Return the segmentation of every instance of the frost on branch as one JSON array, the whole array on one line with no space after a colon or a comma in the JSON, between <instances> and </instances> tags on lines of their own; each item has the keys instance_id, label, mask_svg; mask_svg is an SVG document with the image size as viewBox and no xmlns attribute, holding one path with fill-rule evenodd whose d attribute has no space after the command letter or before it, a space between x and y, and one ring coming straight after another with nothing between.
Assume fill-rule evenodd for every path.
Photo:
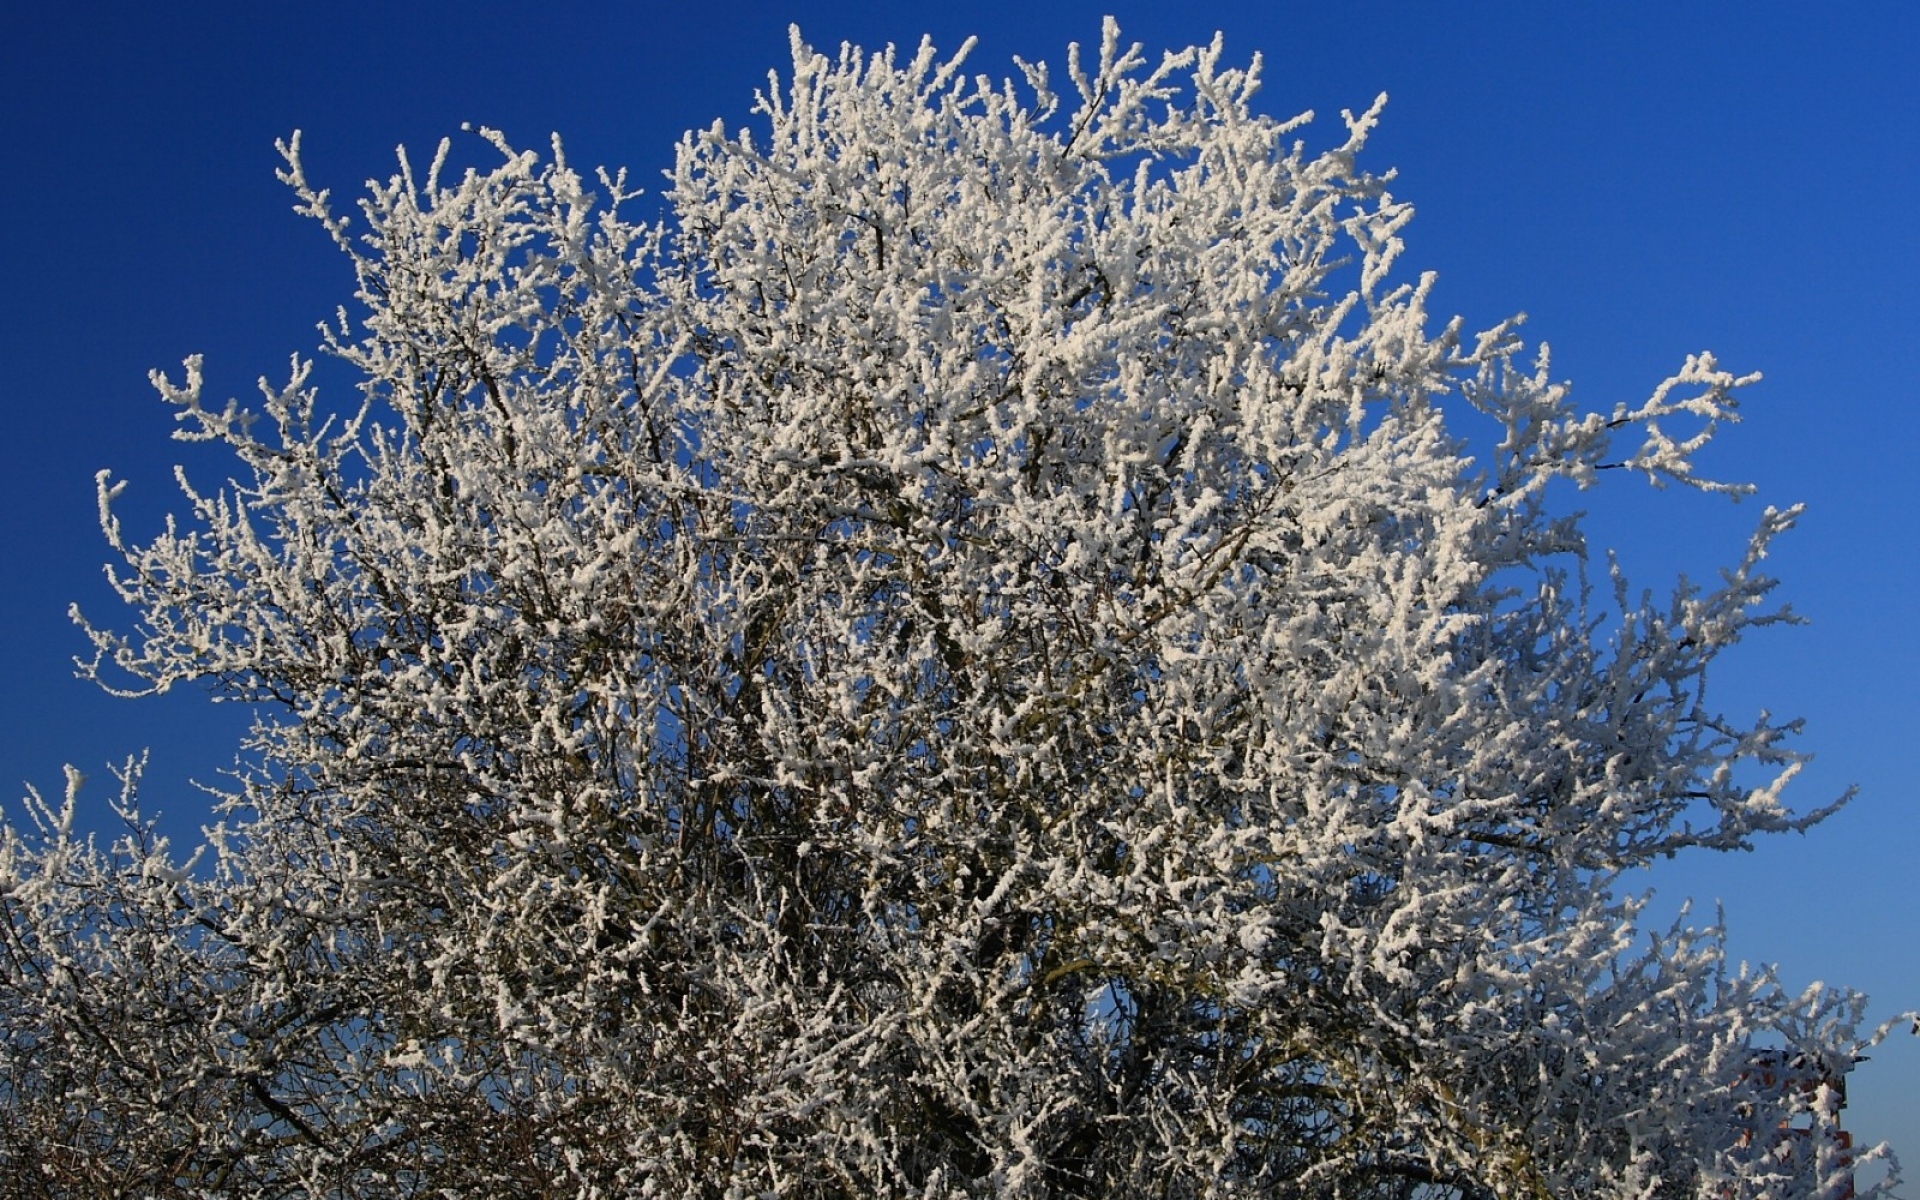
<instances>
[{"instance_id":1,"label":"frost on branch","mask_svg":"<svg viewBox=\"0 0 1920 1200\"><path fill-rule=\"evenodd\" d=\"M79 841L51 806L0 846L7 938L0 962L0 1163L42 1194L752 1196L1840 1196L1848 1178L1830 1089L1763 1085L1781 1063L1837 1081L1859 1047L1857 1001L1727 970L1717 928L1644 935L1616 880L1652 858L1807 826L1779 797L1800 760L1787 725L1737 723L1705 705L1706 671L1749 627L1777 619L1760 559L1794 512L1767 510L1745 559L1714 589L1595 601L1579 522L1551 510L1553 479L1593 484L1611 467L1705 488L1692 463L1746 381L1696 357L1638 407L1586 415L1506 325L1476 339L1428 318L1431 276L1401 279L1409 207L1358 164L1379 103L1309 153L1307 117L1277 123L1251 108L1259 67L1227 68L1219 44L1152 59L1108 26L1100 46L1001 84L934 53L820 56L800 42L747 130L717 124L682 141L657 225L622 175L593 181L483 132L492 169L401 165L349 218L306 181L293 140L284 179L351 261L358 289L321 346L359 377L359 396L321 400L304 358L253 407L203 404L198 361L158 385L187 438L230 447L237 473L143 545L122 533L103 474L101 511L134 632L88 624L96 679L136 693L198 680L261 714L202 866L182 865L139 824L111 850Z\"/></svg>"}]
</instances>

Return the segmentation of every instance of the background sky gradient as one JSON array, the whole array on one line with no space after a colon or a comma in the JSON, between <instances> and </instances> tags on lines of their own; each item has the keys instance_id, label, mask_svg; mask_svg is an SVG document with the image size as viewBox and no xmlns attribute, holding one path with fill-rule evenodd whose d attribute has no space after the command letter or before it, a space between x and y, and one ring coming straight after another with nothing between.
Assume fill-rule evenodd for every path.
<instances>
[{"instance_id":1,"label":"background sky gradient","mask_svg":"<svg viewBox=\"0 0 1920 1200\"><path fill-rule=\"evenodd\" d=\"M145 538L180 501L170 479L176 463L210 487L227 471L219 455L168 440L172 420L143 380L204 352L210 400L240 395L316 344L314 325L351 297L350 267L275 181L274 140L302 128L309 176L347 202L407 144L422 161L465 121L497 127L524 148L563 134L571 161L656 178L686 128L747 121L754 89L786 62L789 21L817 46L915 44L924 32L949 51L980 34L970 69L1004 75L1014 54L1063 65L1066 42L1097 43L1103 11L1154 52L1226 34L1229 59L1264 54L1268 113L1319 112L1309 145L1333 144L1342 110L1392 96L1366 160L1416 206L1402 270L1440 272L1432 307L1482 329L1519 310L1590 408L1641 398L1689 353L1711 348L1730 368L1767 375L1747 396L1747 419L1701 461L1707 474L1758 483L1757 503L1658 492L1623 476L1578 496L1598 543L1616 547L1637 584L1664 591L1682 570L1709 581L1738 557L1763 504L1808 503L1808 516L1771 560L1806 628L1763 631L1726 660L1709 699L1738 721L1762 709L1803 716L1816 761L1788 793L1804 809L1858 784L1854 804L1806 837L1777 838L1749 855L1682 857L1630 883L1657 890L1654 912L1724 902L1734 958L1776 963L1790 988L1822 980L1868 991L1875 1021L1920 1006L1920 824L1911 765L1920 737L1916 468L1920 366L1920 6L1904 3L1799 4L1245 3L970 3L615 3L39 4L22 1L0 16L0 150L10 165L1 191L0 392L0 804L29 783L56 794L67 761L100 779L88 792L97 817L113 794L106 765L151 748L147 803L190 839L206 811L193 785L229 763L246 715L193 694L118 701L73 678L72 657L86 647L64 612L76 600L101 624L130 624L102 580L93 478L105 466L131 483L121 506L130 534ZM1901 1030L1855 1074L1849 1123L1864 1141L1890 1139L1920 1179L1920 1041ZM490 161L470 134L455 161Z\"/></svg>"}]
</instances>

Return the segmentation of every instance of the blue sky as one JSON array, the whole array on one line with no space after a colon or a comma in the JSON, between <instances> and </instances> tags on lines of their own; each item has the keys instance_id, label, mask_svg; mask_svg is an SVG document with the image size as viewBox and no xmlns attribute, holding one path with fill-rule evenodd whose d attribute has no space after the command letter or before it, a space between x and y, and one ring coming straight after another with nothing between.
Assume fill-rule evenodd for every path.
<instances>
[{"instance_id":1,"label":"blue sky","mask_svg":"<svg viewBox=\"0 0 1920 1200\"><path fill-rule=\"evenodd\" d=\"M104 466L129 480L129 529L149 532L175 503L173 464L212 482L221 461L177 442L144 374L204 352L211 393L240 396L315 342L313 326L351 295L348 267L274 180L274 139L303 128L310 177L348 198L405 143L423 152L470 120L534 147L559 130L575 162L630 166L638 177L666 166L682 129L746 119L753 91L785 57L789 21L817 45L981 41L971 65L999 75L1014 54L1061 62L1067 40L1096 41L1103 11L1152 50L1226 35L1230 57L1265 54L1267 111L1317 110L1329 141L1341 110L1392 97L1369 158L1417 208L1404 265L1441 272L1434 305L1481 328L1520 310L1589 406L1639 398L1690 352L1712 348L1728 366L1767 374L1748 397L1748 419L1705 459L1710 472L1759 484L1759 503L1807 502L1808 517L1771 560L1806 628L1764 631L1727 661L1711 697L1730 715L1800 714L1818 759L1789 795L1808 808L1857 783L1860 798L1822 828L1737 856L1680 858L1645 879L1667 912L1684 896L1725 904L1735 956L1777 963L1790 987L1823 980L1869 991L1877 1018L1920 1005L1920 816L1910 780L1916 723L1919 374L1920 7L1836 2L1818 19L1788 3L1420 4L864 3L386 4L352 0L322 5L21 3L0 17L0 132L10 167L0 194L0 360L6 364L0 456L0 662L0 801L28 782L56 791L66 761L103 779L90 794L106 804L105 765L150 746L149 800L191 831L204 807L191 785L228 763L244 717L194 694L116 701L73 679L71 657L85 647L64 612L76 600L103 623L126 623L103 584L92 478ZM1706 578L1738 556L1759 506L1661 493L1621 478L1577 499L1641 584L1662 588L1681 570ZM1855 1075L1851 1123L1866 1140L1890 1138L1920 1176L1920 1040L1900 1033Z\"/></svg>"}]
</instances>

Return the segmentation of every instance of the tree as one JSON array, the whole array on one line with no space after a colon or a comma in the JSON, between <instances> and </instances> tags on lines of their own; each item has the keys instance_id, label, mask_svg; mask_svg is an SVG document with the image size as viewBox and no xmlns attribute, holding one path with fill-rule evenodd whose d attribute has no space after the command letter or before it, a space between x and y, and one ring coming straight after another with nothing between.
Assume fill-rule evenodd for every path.
<instances>
[{"instance_id":1,"label":"tree","mask_svg":"<svg viewBox=\"0 0 1920 1200\"><path fill-rule=\"evenodd\" d=\"M198 360L156 383L188 438L228 446L240 475L146 544L123 535L103 473L102 521L139 624L130 636L90 625L96 679L130 693L201 681L260 714L207 845L184 862L139 814L137 763L123 777L127 836L103 848L37 794L0 845L0 1159L11 1195L255 1196L1833 1196L1849 1185L1834 1088L1859 1050L1859 1000L1726 968L1716 928L1642 932L1619 875L1654 858L1813 824L1779 801L1800 760L1788 725L1731 723L1704 703L1708 664L1772 611L1760 560L1795 512L1770 510L1718 589L1595 600L1581 525L1549 501L1612 470L1717 491L1691 464L1748 382L1699 355L1636 407L1586 415L1507 322L1476 337L1428 318L1430 278L1395 280L1409 208L1356 164L1379 104L1317 156L1251 105L1259 69L1226 69L1219 42L1150 62L1109 23L1096 60L1070 49L1064 98L1042 64L998 84L934 53L820 56L795 39L792 79L763 95L760 130L687 135L657 224L631 219L639 192L489 139L501 163L451 178L448 148L372 191L351 224L284 146L287 183L354 265L359 309L325 331L324 349L361 380L355 404L323 404L304 360L253 409L203 406Z\"/></svg>"}]
</instances>

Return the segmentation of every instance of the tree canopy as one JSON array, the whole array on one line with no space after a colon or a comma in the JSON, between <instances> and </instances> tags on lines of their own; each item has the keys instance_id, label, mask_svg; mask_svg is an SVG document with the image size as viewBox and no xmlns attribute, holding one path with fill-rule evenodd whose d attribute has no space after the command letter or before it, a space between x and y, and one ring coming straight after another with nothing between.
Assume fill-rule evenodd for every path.
<instances>
[{"instance_id":1,"label":"tree canopy","mask_svg":"<svg viewBox=\"0 0 1920 1200\"><path fill-rule=\"evenodd\" d=\"M36 797L0 842L0 1170L17 1196L1327 1196L1834 1197L1851 1185L1838 1088L1860 1047L1858 998L1727 967L1715 928L1644 931L1619 876L1658 857L1813 824L1780 801L1799 761L1790 724L1733 722L1706 703L1707 668L1750 627L1778 620L1761 560L1795 511L1766 508L1744 557L1717 584L1656 599L1592 564L1581 525L1553 497L1612 473L1734 493L1693 466L1748 381L1696 355L1638 405L1587 414L1509 320L1477 335L1428 314L1432 277L1400 278L1408 206L1358 160L1382 107L1347 115L1329 150L1253 107L1259 69L1227 67L1219 42L1151 60L1108 25L1098 50L997 82L935 52L795 51L748 127L687 135L654 221L623 174L583 175L483 130L498 165L455 172L448 143L341 213L286 144L286 183L353 264L358 288L321 347L360 381L352 402L321 398L303 359L253 407L203 404L198 360L156 383L188 439L224 444L239 466L150 542L123 535L103 473L100 511L134 630L86 624L102 684L135 693L201 682L259 714L206 846L184 859L138 815L136 765L123 781L128 835L108 846L74 832L75 801Z\"/></svg>"}]
</instances>

